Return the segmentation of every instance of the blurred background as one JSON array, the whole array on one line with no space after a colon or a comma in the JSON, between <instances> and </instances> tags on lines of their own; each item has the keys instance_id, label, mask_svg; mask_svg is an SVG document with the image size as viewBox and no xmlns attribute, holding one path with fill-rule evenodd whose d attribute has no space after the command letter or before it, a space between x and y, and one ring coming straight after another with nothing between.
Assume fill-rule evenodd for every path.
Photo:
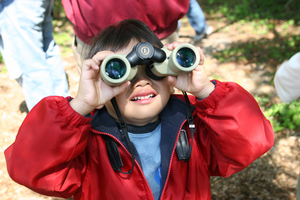
<instances>
[{"instance_id":1,"label":"blurred background","mask_svg":"<svg viewBox=\"0 0 300 200\"><path fill-rule=\"evenodd\" d=\"M201 47L206 57L205 66L210 78L225 81L233 81L239 83L255 97L264 113L271 122L275 132L275 143L273 148L243 171L228 178L213 177L211 181L212 193L212 199L218 200L241 199L262 199L271 200L296 199L296 189L300 163L300 101L296 100L290 103L283 103L277 96L273 83L273 79L277 66L300 50L300 0L267 0L263 1L247 0L207 0L198 0L208 23L214 30L212 34L196 43L193 39L196 34L185 15L182 19L179 32L180 36L179 41L193 44ZM59 198L48 197L37 194L11 180L7 173L3 152L14 140L19 127L26 115L25 103L21 86L14 80L10 79L1 55L0 56L0 178L0 196L2 200L27 200L42 199L58 200ZM72 48L73 28L66 16L60 0L56 0L53 15L54 37L55 41L60 47L64 68L67 74L70 87L70 92L72 96L76 95L79 79L76 60Z\"/></svg>"}]
</instances>

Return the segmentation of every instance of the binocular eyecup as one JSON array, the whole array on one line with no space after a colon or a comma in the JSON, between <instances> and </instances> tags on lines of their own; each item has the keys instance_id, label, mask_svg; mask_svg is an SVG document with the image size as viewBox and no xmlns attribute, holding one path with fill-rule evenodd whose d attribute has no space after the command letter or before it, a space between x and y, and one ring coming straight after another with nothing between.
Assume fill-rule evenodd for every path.
<instances>
[{"instance_id":1,"label":"binocular eyecup","mask_svg":"<svg viewBox=\"0 0 300 200\"><path fill-rule=\"evenodd\" d=\"M151 79L158 80L163 79L165 76L170 75L176 76L190 72L196 68L200 61L200 55L197 49L193 45L185 43L178 46L172 51L168 50L167 47L161 48L161 49L153 46L147 42L139 42L128 55L122 54L113 54L105 58L102 63L100 71L101 77L105 83L111 86L118 86L128 81L132 80L135 76L138 70L138 65L146 65L146 70L147 74Z\"/></svg>"}]
</instances>

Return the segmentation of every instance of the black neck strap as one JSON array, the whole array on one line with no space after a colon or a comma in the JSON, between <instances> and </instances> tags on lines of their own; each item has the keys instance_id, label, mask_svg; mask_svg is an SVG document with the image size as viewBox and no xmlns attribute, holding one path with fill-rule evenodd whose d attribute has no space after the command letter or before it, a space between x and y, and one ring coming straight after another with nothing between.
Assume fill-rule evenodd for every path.
<instances>
[{"instance_id":1,"label":"black neck strap","mask_svg":"<svg viewBox=\"0 0 300 200\"><path fill-rule=\"evenodd\" d=\"M194 122L192 114L192 111L189 99L186 93L187 92L182 91L183 94L185 98L187 109L187 118L189 126L189 127L191 134L191 145L188 151L185 159L183 160L186 162L188 162L191 156L192 147L193 143L193 138L195 131L196 131Z\"/></svg>"},{"instance_id":2,"label":"black neck strap","mask_svg":"<svg viewBox=\"0 0 300 200\"><path fill-rule=\"evenodd\" d=\"M131 154L132 158L132 168L127 172L123 172L120 168L117 170L124 174L131 174L134 168L135 162L133 147L131 142L129 138L127 126L121 115L119 108L116 101L115 97L111 99L111 102L114 108L118 118L122 133L121 134L121 139L124 140L124 137L128 145L130 154Z\"/></svg>"}]
</instances>

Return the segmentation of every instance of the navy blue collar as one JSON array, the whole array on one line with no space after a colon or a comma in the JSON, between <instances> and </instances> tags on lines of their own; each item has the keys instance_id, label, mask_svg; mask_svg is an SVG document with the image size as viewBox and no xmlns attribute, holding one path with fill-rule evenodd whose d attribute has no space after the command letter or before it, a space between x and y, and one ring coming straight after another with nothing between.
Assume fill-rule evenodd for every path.
<instances>
[{"instance_id":1,"label":"navy blue collar","mask_svg":"<svg viewBox=\"0 0 300 200\"><path fill-rule=\"evenodd\" d=\"M127 124L128 132L136 134L140 134L147 133L154 131L160 123L160 119L156 121L143 126L137 126L129 124Z\"/></svg>"},{"instance_id":2,"label":"navy blue collar","mask_svg":"<svg viewBox=\"0 0 300 200\"><path fill-rule=\"evenodd\" d=\"M186 119L187 113L187 108L185 102L175 97L171 96L167 104L160 114L161 128L161 155L162 177L162 183L164 187L164 185L168 174L168 170L170 162L173 149L176 144L175 144L177 136L183 123ZM91 122L92 128L98 131L110 134L119 140L128 150L128 146L125 141L126 140L121 141L121 135L118 124L114 119L110 116L105 108L97 111L93 117ZM142 166L137 152L135 148L134 149L135 157L140 166Z\"/></svg>"}]
</instances>

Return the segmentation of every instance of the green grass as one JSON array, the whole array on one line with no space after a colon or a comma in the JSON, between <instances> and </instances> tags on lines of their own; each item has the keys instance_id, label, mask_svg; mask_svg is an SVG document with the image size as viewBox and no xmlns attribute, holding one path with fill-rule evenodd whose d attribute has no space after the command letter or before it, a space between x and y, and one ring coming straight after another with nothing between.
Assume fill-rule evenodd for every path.
<instances>
[{"instance_id":1,"label":"green grass","mask_svg":"<svg viewBox=\"0 0 300 200\"><path fill-rule=\"evenodd\" d=\"M222 51L218 51L217 53L213 55L216 58L221 62L240 62L255 63L259 65L262 64L267 64L271 63L270 60L275 64L273 67L278 64L287 59L288 59L297 52L299 51L300 41L300 35L290 35L288 34L280 38L270 39L264 38L256 40L251 40L244 42L239 42L231 44L230 43L230 47Z\"/></svg>"},{"instance_id":2,"label":"green grass","mask_svg":"<svg viewBox=\"0 0 300 200\"><path fill-rule=\"evenodd\" d=\"M250 41L234 43L230 45L230 47L214 55L215 58L222 62L233 62L246 61L250 63L264 64L269 63L272 58L272 63L277 64L289 58L297 52L299 51L300 41L299 30L300 32L300 5L298 0L286 1L288 0L268 0L264 1L248 0L230 0L232 1L210 0L208 1L200 0L198 1L208 18L218 19L226 22L229 25L234 23L238 29L246 25L249 30L253 31L255 35L260 35L262 39L254 39ZM274 33L275 38L273 39L262 38L269 33ZM229 28L222 30L223 31L231 32Z\"/></svg>"},{"instance_id":3,"label":"green grass","mask_svg":"<svg viewBox=\"0 0 300 200\"><path fill-rule=\"evenodd\" d=\"M73 36L72 33L66 32L54 32L53 35L55 41L60 47L61 52L61 56L64 57L71 53L73 51L71 46L72 44L72 40Z\"/></svg>"},{"instance_id":4,"label":"green grass","mask_svg":"<svg viewBox=\"0 0 300 200\"><path fill-rule=\"evenodd\" d=\"M300 100L298 99L288 103L280 102L282 103L273 103L275 104L270 103L270 95L266 94L264 95L255 95L256 100L263 109L264 111L264 115L265 115L267 119L269 119L275 132L277 132L281 131L285 129L295 130L300 129Z\"/></svg>"},{"instance_id":5,"label":"green grass","mask_svg":"<svg viewBox=\"0 0 300 200\"><path fill-rule=\"evenodd\" d=\"M292 130L299 129L300 125L300 100L296 100L290 103L282 103L274 104L265 111L265 115L270 121L272 125L275 132L281 131L287 128L288 129Z\"/></svg>"},{"instance_id":6,"label":"green grass","mask_svg":"<svg viewBox=\"0 0 300 200\"><path fill-rule=\"evenodd\" d=\"M1 68L0 69L0 73L2 74L6 74L7 72L7 67L5 65Z\"/></svg>"},{"instance_id":7,"label":"green grass","mask_svg":"<svg viewBox=\"0 0 300 200\"><path fill-rule=\"evenodd\" d=\"M198 0L198 1L205 13L213 17L221 14L229 20L232 21L246 20L249 21L266 19L268 20L273 19L282 20L286 20L293 19L299 22L300 19L299 12L300 5L298 0L294 0L290 1L286 0L267 0L263 1L251 0L231 0L227 1L219 0L210 0L206 1L202 0Z\"/></svg>"},{"instance_id":8,"label":"green grass","mask_svg":"<svg viewBox=\"0 0 300 200\"><path fill-rule=\"evenodd\" d=\"M64 57L71 53L73 51L72 48L73 31L71 23L69 21L66 16L64 9L60 0L55 0L54 3L53 17L53 21L52 23L54 28L53 32L53 36L55 41L60 47L62 57Z\"/></svg>"},{"instance_id":9,"label":"green grass","mask_svg":"<svg viewBox=\"0 0 300 200\"><path fill-rule=\"evenodd\" d=\"M7 72L7 68L4 64L3 67L0 67L0 72L1 74L5 74ZM0 53L0 64L3 64L4 62L1 52Z\"/></svg>"},{"instance_id":10,"label":"green grass","mask_svg":"<svg viewBox=\"0 0 300 200\"><path fill-rule=\"evenodd\" d=\"M0 63L4 63L4 62L1 52L0 53Z\"/></svg>"}]
</instances>

